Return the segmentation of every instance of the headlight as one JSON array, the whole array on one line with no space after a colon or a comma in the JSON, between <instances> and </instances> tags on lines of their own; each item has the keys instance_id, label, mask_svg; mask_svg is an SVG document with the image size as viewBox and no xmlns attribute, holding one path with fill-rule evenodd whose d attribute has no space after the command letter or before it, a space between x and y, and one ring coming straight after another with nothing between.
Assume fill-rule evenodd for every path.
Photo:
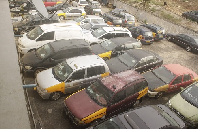
<instances>
[{"instance_id":1,"label":"headlight","mask_svg":"<svg viewBox=\"0 0 200 132\"><path fill-rule=\"evenodd\" d=\"M18 28L14 28L15 31L18 31Z\"/></svg>"},{"instance_id":2,"label":"headlight","mask_svg":"<svg viewBox=\"0 0 200 132\"><path fill-rule=\"evenodd\" d=\"M29 70L33 68L30 66L25 66L25 69Z\"/></svg>"},{"instance_id":3,"label":"headlight","mask_svg":"<svg viewBox=\"0 0 200 132\"><path fill-rule=\"evenodd\" d=\"M171 108L172 105L171 104L170 99L167 103L167 105Z\"/></svg>"}]
</instances>

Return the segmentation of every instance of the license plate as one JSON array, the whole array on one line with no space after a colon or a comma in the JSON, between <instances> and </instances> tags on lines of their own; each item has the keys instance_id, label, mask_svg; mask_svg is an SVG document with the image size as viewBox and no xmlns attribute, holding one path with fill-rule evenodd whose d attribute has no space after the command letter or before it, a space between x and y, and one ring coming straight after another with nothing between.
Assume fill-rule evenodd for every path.
<instances>
[{"instance_id":1,"label":"license plate","mask_svg":"<svg viewBox=\"0 0 200 132\"><path fill-rule=\"evenodd\" d=\"M120 25L116 25L116 27L120 27Z\"/></svg>"},{"instance_id":2,"label":"license plate","mask_svg":"<svg viewBox=\"0 0 200 132\"><path fill-rule=\"evenodd\" d=\"M99 15L99 13L95 13L95 15Z\"/></svg>"},{"instance_id":3,"label":"license plate","mask_svg":"<svg viewBox=\"0 0 200 132\"><path fill-rule=\"evenodd\" d=\"M148 43L150 43L150 41L145 41Z\"/></svg>"},{"instance_id":4,"label":"license plate","mask_svg":"<svg viewBox=\"0 0 200 132\"><path fill-rule=\"evenodd\" d=\"M129 24L132 24L132 22L129 22Z\"/></svg>"}]
</instances>

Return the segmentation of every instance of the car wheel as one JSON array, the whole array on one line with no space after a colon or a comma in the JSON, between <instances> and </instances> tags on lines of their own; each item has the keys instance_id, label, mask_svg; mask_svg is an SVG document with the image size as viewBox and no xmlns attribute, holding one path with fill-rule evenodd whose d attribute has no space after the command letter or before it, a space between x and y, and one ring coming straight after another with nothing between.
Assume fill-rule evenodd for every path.
<instances>
[{"instance_id":1,"label":"car wheel","mask_svg":"<svg viewBox=\"0 0 200 132\"><path fill-rule=\"evenodd\" d=\"M64 16L60 16L59 19L61 20L65 20L65 17Z\"/></svg>"},{"instance_id":2,"label":"car wheel","mask_svg":"<svg viewBox=\"0 0 200 132\"><path fill-rule=\"evenodd\" d=\"M35 78L36 77L38 73L44 70L45 69L36 69L34 73Z\"/></svg>"},{"instance_id":3,"label":"car wheel","mask_svg":"<svg viewBox=\"0 0 200 132\"><path fill-rule=\"evenodd\" d=\"M158 92L156 96L154 97L158 99L159 98L163 96L164 92Z\"/></svg>"},{"instance_id":4,"label":"car wheel","mask_svg":"<svg viewBox=\"0 0 200 132\"><path fill-rule=\"evenodd\" d=\"M61 93L59 92L54 92L50 94L50 100L56 101L57 100L61 97Z\"/></svg>"},{"instance_id":5,"label":"car wheel","mask_svg":"<svg viewBox=\"0 0 200 132\"><path fill-rule=\"evenodd\" d=\"M187 46L186 49L187 52L191 52L191 47L189 46Z\"/></svg>"}]
</instances>

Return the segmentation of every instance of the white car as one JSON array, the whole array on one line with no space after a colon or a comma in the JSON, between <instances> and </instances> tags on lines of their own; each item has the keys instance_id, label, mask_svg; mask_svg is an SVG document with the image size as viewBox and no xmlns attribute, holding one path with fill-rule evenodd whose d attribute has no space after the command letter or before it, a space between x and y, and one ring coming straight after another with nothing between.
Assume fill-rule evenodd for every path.
<instances>
[{"instance_id":1,"label":"white car","mask_svg":"<svg viewBox=\"0 0 200 132\"><path fill-rule=\"evenodd\" d=\"M39 72L36 77L36 81L37 87L36 86L37 91L42 98L45 99L57 100L61 95L61 93L72 93L77 91L88 86L93 82L97 80L98 78L108 76L110 72L104 60L97 55L87 55L83 56L80 56L67 59L54 67L43 71Z\"/></svg>"},{"instance_id":2,"label":"white car","mask_svg":"<svg viewBox=\"0 0 200 132\"><path fill-rule=\"evenodd\" d=\"M120 27L103 27L99 28L91 32L85 34L85 40L88 41L88 42L90 45L97 44L101 42L102 42L103 39L108 39L118 37L132 37L131 33L128 29Z\"/></svg>"},{"instance_id":3,"label":"white car","mask_svg":"<svg viewBox=\"0 0 200 132\"><path fill-rule=\"evenodd\" d=\"M18 39L18 52L21 52L19 53L24 54L31 50L38 48L50 42L52 42L56 40L65 39L73 39L71 38L78 39L84 39L84 35L81 27L75 24L59 23L55 23L51 24L46 24L35 27L35 28L27 33L23 34L23 36Z\"/></svg>"}]
</instances>

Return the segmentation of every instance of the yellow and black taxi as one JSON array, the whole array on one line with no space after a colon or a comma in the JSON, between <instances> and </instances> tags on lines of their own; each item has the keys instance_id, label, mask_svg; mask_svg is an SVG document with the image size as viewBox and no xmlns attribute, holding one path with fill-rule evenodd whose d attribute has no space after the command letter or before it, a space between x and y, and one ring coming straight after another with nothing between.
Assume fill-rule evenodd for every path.
<instances>
[{"instance_id":1,"label":"yellow and black taxi","mask_svg":"<svg viewBox=\"0 0 200 132\"><path fill-rule=\"evenodd\" d=\"M131 33L133 38L140 40L142 44L152 44L154 42L153 35L152 31L149 29L143 26L139 26L135 27L136 26L132 26L128 27L128 29Z\"/></svg>"},{"instance_id":2,"label":"yellow and black taxi","mask_svg":"<svg viewBox=\"0 0 200 132\"><path fill-rule=\"evenodd\" d=\"M158 25L154 24L143 24L145 25L141 25L151 30L152 32L154 41L156 41L163 40L165 33L165 29L162 27Z\"/></svg>"},{"instance_id":3,"label":"yellow and black taxi","mask_svg":"<svg viewBox=\"0 0 200 132\"><path fill-rule=\"evenodd\" d=\"M74 123L79 126L88 124L98 119L103 119L126 110L134 105L136 101L141 101L141 98L145 96L146 95L148 90L148 86L147 82L142 75L141 75L137 72L133 70L129 70L123 72L111 75L106 77L102 79L99 79L88 87L75 93L68 97L64 100L65 110L65 112L73 122Z\"/></svg>"},{"instance_id":4,"label":"yellow and black taxi","mask_svg":"<svg viewBox=\"0 0 200 132\"><path fill-rule=\"evenodd\" d=\"M117 38L106 39L102 42L99 44L97 44L91 45L91 50L92 48L93 53L97 54L102 58L105 60L107 60L111 58L112 57L118 56L118 55L122 54L125 50L134 49L140 49L142 46L141 42L140 42L137 40L131 37L115 37Z\"/></svg>"}]
</instances>

